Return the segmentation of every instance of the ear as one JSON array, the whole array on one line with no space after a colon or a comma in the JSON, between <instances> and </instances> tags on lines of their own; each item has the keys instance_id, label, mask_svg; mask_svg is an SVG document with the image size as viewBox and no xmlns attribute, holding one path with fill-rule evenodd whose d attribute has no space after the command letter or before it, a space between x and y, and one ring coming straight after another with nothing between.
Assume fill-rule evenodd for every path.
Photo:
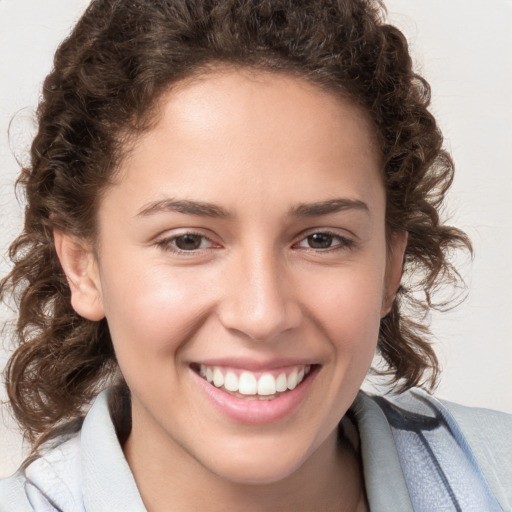
<instances>
[{"instance_id":1,"label":"ear","mask_svg":"<svg viewBox=\"0 0 512 512\"><path fill-rule=\"evenodd\" d=\"M66 276L71 292L71 303L74 310L81 316L92 321L98 321L105 317L102 299L101 286L98 269L97 260L89 243L84 240L74 237L60 230L55 229L53 233L56 251L61 265Z\"/></svg>"},{"instance_id":2,"label":"ear","mask_svg":"<svg viewBox=\"0 0 512 512\"><path fill-rule=\"evenodd\" d=\"M408 238L408 233L405 231L399 231L391 234L391 238L388 249L386 268L384 294L381 312L381 317L386 316L390 311L398 289L400 285L403 269L404 256Z\"/></svg>"}]
</instances>

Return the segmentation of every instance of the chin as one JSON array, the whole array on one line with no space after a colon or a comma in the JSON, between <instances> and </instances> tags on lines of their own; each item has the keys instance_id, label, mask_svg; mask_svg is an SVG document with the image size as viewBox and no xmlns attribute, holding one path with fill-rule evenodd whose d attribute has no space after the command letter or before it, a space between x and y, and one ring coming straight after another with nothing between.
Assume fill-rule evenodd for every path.
<instances>
[{"instance_id":1,"label":"chin","mask_svg":"<svg viewBox=\"0 0 512 512\"><path fill-rule=\"evenodd\" d=\"M216 457L215 466L207 469L226 481L242 485L268 485L285 480L299 470L309 456L310 450L302 449L297 446L287 446L284 442L272 443L263 443L253 442L251 446L246 448L241 446L235 449L226 450L224 458Z\"/></svg>"},{"instance_id":2,"label":"chin","mask_svg":"<svg viewBox=\"0 0 512 512\"><path fill-rule=\"evenodd\" d=\"M280 465L276 466L275 462L275 457L269 457L266 461L250 462L243 464L235 465L231 460L228 467L220 467L216 473L219 477L234 484L255 486L270 485L285 480L297 471L301 464L289 465Z\"/></svg>"}]
</instances>

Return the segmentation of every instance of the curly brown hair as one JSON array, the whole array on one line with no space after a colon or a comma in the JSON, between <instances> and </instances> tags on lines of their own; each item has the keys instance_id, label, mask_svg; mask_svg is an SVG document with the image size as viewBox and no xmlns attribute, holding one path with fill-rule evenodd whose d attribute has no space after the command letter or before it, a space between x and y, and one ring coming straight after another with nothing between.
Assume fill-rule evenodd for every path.
<instances>
[{"instance_id":1,"label":"curly brown hair","mask_svg":"<svg viewBox=\"0 0 512 512\"><path fill-rule=\"evenodd\" d=\"M351 99L368 113L379 135L387 196L387 232L407 231L408 239L404 263L404 276L390 313L381 321L378 348L396 385L402 390L414 386L433 387L440 367L430 342L424 313L436 306L432 295L441 285L456 284L460 278L448 257L454 248L472 248L464 232L441 224L439 213L453 177L453 163L442 147L442 136L429 110L430 90L428 83L413 71L406 39L398 29L385 23L385 9L378 0L94 0L69 36L56 51L53 70L46 79L38 112L38 131L31 148L31 165L22 169L18 184L24 191L27 203L23 233L10 246L13 269L0 283L1 298L13 295L18 302L19 314L15 333L17 347L6 368L7 392L15 415L30 442L46 439L64 425L79 425L87 404L118 370L106 321L93 322L78 316L70 305L70 291L54 247L53 229L94 240L98 202L119 165L127 139L149 128L159 98L174 83L219 63L294 74Z\"/></svg>"}]
</instances>

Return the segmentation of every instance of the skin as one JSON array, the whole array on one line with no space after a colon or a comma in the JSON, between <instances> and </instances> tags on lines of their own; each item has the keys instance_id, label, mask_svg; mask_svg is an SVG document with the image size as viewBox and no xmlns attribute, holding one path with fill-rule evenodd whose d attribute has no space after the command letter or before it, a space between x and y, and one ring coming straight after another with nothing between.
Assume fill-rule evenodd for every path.
<instances>
[{"instance_id":1,"label":"skin","mask_svg":"<svg viewBox=\"0 0 512 512\"><path fill-rule=\"evenodd\" d=\"M160 116L153 128L138 139L122 164L117 182L106 190L98 212L99 233L95 246L56 231L56 247L71 287L73 306L79 314L94 321L106 316L120 367L131 391L133 428L124 449L148 511L166 510L171 502L174 510L365 510L360 461L354 452L336 440L338 422L351 405L368 370L376 348L380 319L388 312L400 279L406 236L400 232L386 245L384 190L372 126L356 106L297 77L224 69L172 88L161 100ZM309 362L318 368L300 405L280 420L258 425L237 422L220 412L203 392L191 364L214 358L243 358L261 363L283 358ZM176 211L168 200L205 202L217 209L213 211ZM199 249L179 252L175 238L191 232L198 235ZM311 247L311 234L331 232L326 248ZM337 211L326 212L325 204L340 199L349 203Z\"/></svg>"}]
</instances>

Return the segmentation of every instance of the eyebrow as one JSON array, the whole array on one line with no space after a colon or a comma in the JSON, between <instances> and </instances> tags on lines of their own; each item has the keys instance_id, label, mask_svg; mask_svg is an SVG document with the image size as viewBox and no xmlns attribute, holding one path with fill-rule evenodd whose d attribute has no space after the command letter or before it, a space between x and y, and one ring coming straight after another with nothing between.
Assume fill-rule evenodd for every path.
<instances>
[{"instance_id":1,"label":"eyebrow","mask_svg":"<svg viewBox=\"0 0 512 512\"><path fill-rule=\"evenodd\" d=\"M228 210L214 204L206 202L191 200L179 200L169 198L151 202L141 208L137 214L137 217L143 217L164 212L176 212L191 215L218 218L234 218L234 214ZM341 198L337 198L318 202L306 203L302 203L292 208L288 212L289 216L298 217L311 217L325 215L339 212L347 210L360 210L369 213L369 209L366 203L360 200Z\"/></svg>"},{"instance_id":2,"label":"eyebrow","mask_svg":"<svg viewBox=\"0 0 512 512\"><path fill-rule=\"evenodd\" d=\"M344 198L336 198L334 199L311 203L303 203L293 208L289 211L289 215L296 217L311 217L325 215L340 212L347 210L360 210L369 214L369 209L367 204L361 200Z\"/></svg>"},{"instance_id":3,"label":"eyebrow","mask_svg":"<svg viewBox=\"0 0 512 512\"><path fill-rule=\"evenodd\" d=\"M162 212L175 212L192 215L219 218L232 218L234 215L227 210L219 206L205 202L190 200L178 200L170 198L152 202L141 208L137 214L138 217L143 217Z\"/></svg>"}]
</instances>

